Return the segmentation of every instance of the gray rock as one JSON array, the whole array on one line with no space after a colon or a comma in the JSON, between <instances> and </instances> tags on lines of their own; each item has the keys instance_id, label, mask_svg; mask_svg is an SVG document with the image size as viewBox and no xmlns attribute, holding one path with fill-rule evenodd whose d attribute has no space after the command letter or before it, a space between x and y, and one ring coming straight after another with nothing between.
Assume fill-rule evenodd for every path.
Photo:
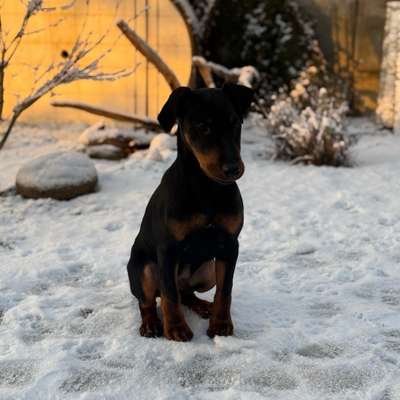
<instances>
[{"instance_id":1,"label":"gray rock","mask_svg":"<svg viewBox=\"0 0 400 400\"><path fill-rule=\"evenodd\" d=\"M70 151L64 151L44 155L29 162L22 166L17 175L16 182L16 188L18 193L24 197L31 198L53 198L59 200L66 200L95 191L97 183L97 172L94 163L85 155L81 153Z\"/></svg>"},{"instance_id":2,"label":"gray rock","mask_svg":"<svg viewBox=\"0 0 400 400\"><path fill-rule=\"evenodd\" d=\"M109 145L103 144L105 145L99 145L89 146L86 150L87 155L91 158L100 159L115 160L119 160L126 157L126 155L123 150L119 147L113 145L107 144Z\"/></svg>"}]
</instances>

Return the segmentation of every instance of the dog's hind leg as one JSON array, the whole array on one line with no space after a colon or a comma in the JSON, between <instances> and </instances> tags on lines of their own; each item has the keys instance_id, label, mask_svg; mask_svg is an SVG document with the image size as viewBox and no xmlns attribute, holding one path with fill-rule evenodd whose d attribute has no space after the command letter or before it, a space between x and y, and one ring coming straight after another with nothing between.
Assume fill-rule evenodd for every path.
<instances>
[{"instance_id":1,"label":"dog's hind leg","mask_svg":"<svg viewBox=\"0 0 400 400\"><path fill-rule=\"evenodd\" d=\"M197 297L194 293L195 291L204 292L209 290L214 287L216 283L215 266L215 260L210 260L205 262L195 269L195 270L187 281L186 286L181 291L181 302L190 309L202 318L206 319L210 317L212 307L212 303Z\"/></svg>"},{"instance_id":2,"label":"dog's hind leg","mask_svg":"<svg viewBox=\"0 0 400 400\"><path fill-rule=\"evenodd\" d=\"M159 288L158 281L157 267L154 263L146 262L146 256L140 251L133 249L131 255L127 268L129 277L131 290L133 295L138 298L142 323L139 330L141 336L150 337L157 337L162 335L162 325L160 320L157 315L156 298Z\"/></svg>"}]
</instances>

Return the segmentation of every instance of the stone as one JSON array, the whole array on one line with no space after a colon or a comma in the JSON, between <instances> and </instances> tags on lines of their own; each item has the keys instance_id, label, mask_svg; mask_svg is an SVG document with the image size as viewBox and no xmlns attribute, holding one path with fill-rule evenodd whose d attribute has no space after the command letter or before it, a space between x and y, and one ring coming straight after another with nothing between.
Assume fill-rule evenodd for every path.
<instances>
[{"instance_id":1,"label":"stone","mask_svg":"<svg viewBox=\"0 0 400 400\"><path fill-rule=\"evenodd\" d=\"M67 200L85 194L93 192L97 184L97 172L94 163L84 154L71 151L62 151L44 155L28 162L20 168L17 174L16 181L16 185L17 193L27 198L53 198L59 200Z\"/></svg>"},{"instance_id":2,"label":"stone","mask_svg":"<svg viewBox=\"0 0 400 400\"><path fill-rule=\"evenodd\" d=\"M118 160L125 158L127 156L125 152L119 147L113 145L109 145L105 144L106 145L95 145L87 147L86 154L91 158L97 159Z\"/></svg>"}]
</instances>

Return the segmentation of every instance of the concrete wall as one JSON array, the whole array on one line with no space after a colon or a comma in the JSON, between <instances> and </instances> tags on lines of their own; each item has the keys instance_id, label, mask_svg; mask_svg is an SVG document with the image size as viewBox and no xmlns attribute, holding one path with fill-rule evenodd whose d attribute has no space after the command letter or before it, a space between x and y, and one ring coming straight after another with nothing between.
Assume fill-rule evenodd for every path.
<instances>
[{"instance_id":1,"label":"concrete wall","mask_svg":"<svg viewBox=\"0 0 400 400\"><path fill-rule=\"evenodd\" d=\"M379 79L382 54L382 47L385 18L385 0L297 0L308 14L316 19L316 28L324 53L328 59L342 75L352 81L353 93L353 104L358 111L363 112L375 110L379 84Z\"/></svg>"}]
</instances>

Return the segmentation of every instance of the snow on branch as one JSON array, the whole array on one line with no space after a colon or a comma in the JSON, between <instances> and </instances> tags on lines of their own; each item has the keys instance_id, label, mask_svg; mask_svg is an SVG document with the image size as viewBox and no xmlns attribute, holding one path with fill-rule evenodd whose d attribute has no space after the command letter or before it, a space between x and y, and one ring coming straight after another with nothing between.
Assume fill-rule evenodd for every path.
<instances>
[{"instance_id":1,"label":"snow on branch","mask_svg":"<svg viewBox=\"0 0 400 400\"><path fill-rule=\"evenodd\" d=\"M252 66L246 66L239 68L234 68L230 69L222 65L212 62L208 61L204 58L200 56L194 56L192 60L193 61L193 65L199 69L199 72L207 86L208 87L215 87L215 84L212 78L211 72L223 79L227 82L236 83L252 88L257 81L259 80L260 76L256 68Z\"/></svg>"},{"instance_id":2,"label":"snow on branch","mask_svg":"<svg viewBox=\"0 0 400 400\"><path fill-rule=\"evenodd\" d=\"M348 110L347 104L332 97L326 88L321 86L317 76L318 70L312 66L302 72L297 80L293 83L293 88L289 95L282 89L278 94L273 96L274 101L266 118L267 127L275 146L275 158L279 159L288 160L295 164L299 163L319 165L342 166L350 166L351 162L348 151L350 143L350 139L344 132L345 117Z\"/></svg>"}]
</instances>

